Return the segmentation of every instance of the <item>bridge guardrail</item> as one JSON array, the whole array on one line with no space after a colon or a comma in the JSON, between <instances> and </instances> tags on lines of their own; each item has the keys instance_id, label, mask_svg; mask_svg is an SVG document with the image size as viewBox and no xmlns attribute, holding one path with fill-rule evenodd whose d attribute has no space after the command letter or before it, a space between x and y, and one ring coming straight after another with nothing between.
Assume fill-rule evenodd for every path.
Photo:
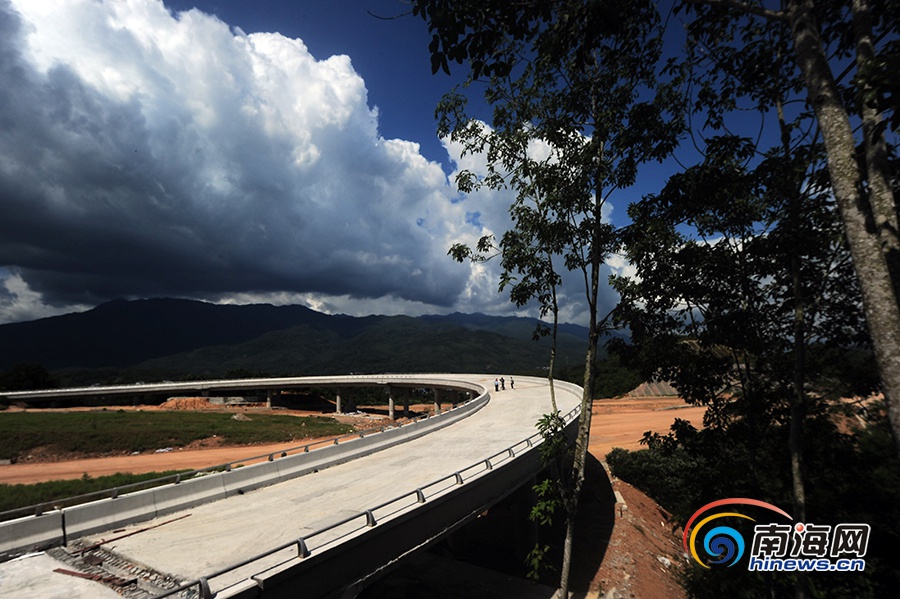
<instances>
[{"instance_id":1,"label":"bridge guardrail","mask_svg":"<svg viewBox=\"0 0 900 599\"><path fill-rule=\"evenodd\" d=\"M83 395L93 396L141 394L154 394L196 391L200 392L238 390L260 390L274 388L292 388L296 387L345 385L349 386L384 385L395 383L402 385L414 385L423 380L422 386L444 385L449 388L461 388L458 380L430 378L426 379L425 375L407 374L391 374L384 373L375 375L346 375L324 376L282 377L244 379L227 379L196 381L141 383L56 389L47 389L24 391L0 391L0 398L12 401L19 400L26 401L30 400L53 399Z\"/></svg>"}]
</instances>

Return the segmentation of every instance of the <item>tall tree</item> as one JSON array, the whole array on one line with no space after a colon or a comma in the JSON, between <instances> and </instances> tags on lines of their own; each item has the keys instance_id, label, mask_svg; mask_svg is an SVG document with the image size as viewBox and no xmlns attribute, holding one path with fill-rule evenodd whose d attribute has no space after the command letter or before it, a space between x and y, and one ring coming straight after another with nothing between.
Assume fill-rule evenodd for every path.
<instances>
[{"instance_id":1,"label":"tall tree","mask_svg":"<svg viewBox=\"0 0 900 599\"><path fill-rule=\"evenodd\" d=\"M534 284L512 289L526 292L513 301L552 296L559 280L553 268L553 256L560 255L567 269L581 274L589 318L589 340L586 352L582 402L572 475L562 499L567 513L567 530L560 581L560 596L567 597L574 522L587 459L597 346L607 320L597 314L601 266L618 245L615 229L605 220L604 210L613 193L633 186L640 163L665 158L674 148L682 125L670 115L680 107L676 86L659 84L657 67L662 47L660 19L652 0L587 2L577 1L511 3L500 0L416 0L414 12L426 20L433 35L431 47L433 70L448 70L451 62L467 64L470 85L481 85L493 112L490 127L469 119L462 94L451 94L441 106L441 132L462 143L466 152L485 152L490 172L478 183L494 187L511 187L517 195L510 209L514 229L497 244L504 257L504 282L523 275ZM460 181L472 186L473 175L465 172ZM466 250L456 247L456 255L467 255Z\"/></svg>"},{"instance_id":2,"label":"tall tree","mask_svg":"<svg viewBox=\"0 0 900 599\"><path fill-rule=\"evenodd\" d=\"M647 197L630 208L633 222L625 236L628 258L636 269L636 278L616 280L622 299L618 315L632 329L635 346L688 400L709 406L705 424L719 433L719 450L746 468L738 477L746 483L728 491L777 502L784 499L780 481L787 479L795 519L806 521L807 507L803 463L807 415L818 417L833 409L827 400L840 390L832 388L834 373L847 352L860 348L866 340L852 266L826 177L803 177L812 154L796 150L789 154L777 144L753 169L744 165L756 148L752 141L728 135L710 140L705 161L672 178L660 194ZM787 430L789 461L771 453ZM796 596L807 596L807 580L800 574L796 581ZM787 462L788 473L772 472L773 464ZM805 180L803 189L794 183Z\"/></svg>"},{"instance_id":3,"label":"tall tree","mask_svg":"<svg viewBox=\"0 0 900 599\"><path fill-rule=\"evenodd\" d=\"M736 195L733 206L717 206L723 216L731 208L730 223L742 222L744 236L762 235L780 239L780 279L782 286L778 301L793 308L790 314L792 327L776 330L793 344L790 350L770 339L759 349L776 350L792 357L792 391L784 397L788 402L790 470L793 512L798 518L805 518L806 500L804 461L804 434L810 401L807 392L807 345L811 313L817 304L806 279L810 270L803 262L809 255L803 252L809 245L826 241L806 229L805 212L816 213L808 198L813 193L822 193L823 182L809 171L819 153L815 123L807 111L797 109L797 97L803 85L789 52L789 32L777 27L761 31L753 20L737 21L726 14L711 14L711 18L694 21L688 28L688 43L682 67L691 73L696 92L695 110L707 120L694 133L699 140L710 130L728 130L736 124L744 131L752 130L748 113L760 115L759 131L764 132L755 143L737 141L733 135L719 138L709 145L713 154L702 167L709 173L725 164L745 182L742 187L723 187ZM743 400L764 394L763 401L777 401L764 387L742 388ZM805 597L807 584L802 575L797 579L796 596ZM761 244L745 245L741 241L741 250L758 251ZM752 346L744 349L750 352L752 364L759 364L756 352ZM736 231L725 227L719 234L727 237ZM710 226L711 218L705 215L701 229ZM764 161L761 157L767 145L773 145ZM746 209L749 204L764 212L757 214ZM760 368L756 376L772 377ZM748 371L748 361L736 371ZM722 159L730 152L732 163ZM750 163L756 170L745 173ZM767 297L757 296L766 306ZM763 431L753 433L761 440ZM745 183L755 181L751 189Z\"/></svg>"},{"instance_id":4,"label":"tall tree","mask_svg":"<svg viewBox=\"0 0 900 599\"><path fill-rule=\"evenodd\" d=\"M719 246L736 237L735 255L744 257L732 267L734 273L753 273L769 284L764 290L751 278L744 281L741 302L753 297L767 312L768 319L752 318L755 323L740 341L742 360L722 361L718 384L724 385L739 373L741 403L758 405L746 418L748 426L768 426L770 406L786 401L793 508L795 516L805 518L804 432L807 414L822 410L808 393L810 345L820 350L823 340L834 344L835 339L815 329L822 318L821 310L834 296L834 283L823 259L842 238L824 238L820 230L808 228L813 221L822 227L822 210L811 198L831 193L830 182L810 171L820 155L820 122L804 105L806 83L793 51L794 37L789 27L761 27L758 16L770 15L761 5L697 0L689 3L698 16L688 24L686 54L678 65L690 74L695 110L700 117L692 133L701 146L708 131L754 131L751 115L760 114L759 137L753 144L728 133L711 141L705 163L673 179L660 198L645 200L638 212L644 225L651 212L647 204L683 202L682 215L701 232L722 236ZM700 296L683 300L697 316L697 326L708 343L715 343L718 310L705 314ZM675 297L690 288L691 269L674 270L668 283L682 282L666 290L644 282L644 293ZM765 276L754 265L765 245L759 239L781 243L766 250L779 269ZM732 198L729 202L708 201L700 210L687 195L716 199L723 190ZM791 381L768 370L776 361L790 365ZM839 27L832 26L830 44L847 46ZM716 394L708 381L686 381L682 384L703 383L701 398ZM769 388L776 379L790 393L780 399ZM845 292L839 299L850 303L843 309L850 314L857 296ZM656 217L671 218L678 208L655 208ZM815 290L820 281L831 281L831 296ZM805 582L798 580L796 596L806 596ZM758 429L751 435L761 443L766 430ZM779 306L790 306L790 313L773 309L775 297ZM824 12L833 24L840 22L836 15ZM679 368L691 371L682 355ZM721 338L715 355L722 356L723 347ZM742 308L744 316L760 308ZM850 321L864 329L862 321L856 317ZM631 240L637 249L645 240ZM884 147L874 154L883 159ZM765 343L754 345L753 340L765 339ZM770 284L780 281L778 290Z\"/></svg>"},{"instance_id":5,"label":"tall tree","mask_svg":"<svg viewBox=\"0 0 900 599\"><path fill-rule=\"evenodd\" d=\"M885 101L884 92L891 89L884 76L897 66L895 38L900 31L897 4L888 0L853 0L849 2L816 2L812 0L785 0L768 9L767 3L736 0L686 0L685 5L699 23L710 20L723 25L715 39L708 37L712 52L735 39L728 34L747 23L756 24L757 38L769 27L783 28L789 35L794 61L804 83L807 101L813 109L826 151L829 175L862 293L862 300L889 411L896 450L900 454L900 257L898 205L894 194L883 110L892 111L897 101ZM841 85L838 69L856 70L851 85ZM854 135L854 124L859 124L859 135ZM856 59L848 65L846 57Z\"/></svg>"}]
</instances>

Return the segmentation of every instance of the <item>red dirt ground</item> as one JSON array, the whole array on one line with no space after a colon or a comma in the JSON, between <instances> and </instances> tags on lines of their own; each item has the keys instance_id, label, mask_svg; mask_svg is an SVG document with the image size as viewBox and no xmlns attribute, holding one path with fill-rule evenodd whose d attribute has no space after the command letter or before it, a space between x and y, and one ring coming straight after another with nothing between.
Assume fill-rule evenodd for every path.
<instances>
[{"instance_id":1,"label":"red dirt ground","mask_svg":"<svg viewBox=\"0 0 900 599\"><path fill-rule=\"evenodd\" d=\"M589 445L589 451L599 460L604 460L606 455L615 447L631 450L643 449L639 442L646 430L663 434L667 433L675 418L686 420L698 428L702 427L705 407L691 406L678 397L627 398L595 400L593 404L591 433Z\"/></svg>"},{"instance_id":2,"label":"red dirt ground","mask_svg":"<svg viewBox=\"0 0 900 599\"><path fill-rule=\"evenodd\" d=\"M586 597L601 597L605 599L683 599L687 596L677 582L678 574L685 563L679 530L673 531L668 514L652 500L629 484L609 475L613 490L625 501L615 506L615 520L605 555L591 582ZM631 450L643 449L639 442L646 430L665 434L676 418L687 420L696 427L701 427L705 408L687 405L681 398L627 398L594 400L589 452L601 462L615 446Z\"/></svg>"}]
</instances>

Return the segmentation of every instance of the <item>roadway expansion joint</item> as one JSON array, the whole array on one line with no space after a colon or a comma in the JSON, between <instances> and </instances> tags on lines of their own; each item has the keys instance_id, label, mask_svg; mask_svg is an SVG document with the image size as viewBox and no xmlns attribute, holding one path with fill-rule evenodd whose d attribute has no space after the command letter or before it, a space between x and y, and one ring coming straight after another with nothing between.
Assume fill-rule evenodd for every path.
<instances>
[{"instance_id":1,"label":"roadway expansion joint","mask_svg":"<svg viewBox=\"0 0 900 599\"><path fill-rule=\"evenodd\" d=\"M129 561L109 550L88 543L84 540L78 540L64 547L58 547L47 551L48 555L63 563L62 567L56 569L53 574L64 575L93 580L110 588L127 599L150 599L180 586L184 581Z\"/></svg>"}]
</instances>

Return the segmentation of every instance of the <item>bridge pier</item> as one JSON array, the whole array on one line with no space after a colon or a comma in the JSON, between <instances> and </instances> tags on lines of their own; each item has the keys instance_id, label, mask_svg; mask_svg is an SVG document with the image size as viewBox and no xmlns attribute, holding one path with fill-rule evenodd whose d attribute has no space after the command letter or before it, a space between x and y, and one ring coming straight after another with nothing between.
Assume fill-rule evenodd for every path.
<instances>
[{"instance_id":1,"label":"bridge pier","mask_svg":"<svg viewBox=\"0 0 900 599\"><path fill-rule=\"evenodd\" d=\"M395 409L393 393L393 389L391 385L387 385L388 405L388 416L390 420L395 420Z\"/></svg>"},{"instance_id":2,"label":"bridge pier","mask_svg":"<svg viewBox=\"0 0 900 599\"><path fill-rule=\"evenodd\" d=\"M538 523L530 519L532 508L537 504L537 495L533 489L537 482L537 477L533 477L513 493L514 525L514 551L520 562L524 562L530 552L540 541Z\"/></svg>"},{"instance_id":3,"label":"bridge pier","mask_svg":"<svg viewBox=\"0 0 900 599\"><path fill-rule=\"evenodd\" d=\"M434 404L434 412L438 414L441 410L441 396L442 390L438 388L433 388Z\"/></svg>"},{"instance_id":4,"label":"bridge pier","mask_svg":"<svg viewBox=\"0 0 900 599\"><path fill-rule=\"evenodd\" d=\"M342 413L342 395L341 397L342 389L337 387L336 394L336 413Z\"/></svg>"}]
</instances>

